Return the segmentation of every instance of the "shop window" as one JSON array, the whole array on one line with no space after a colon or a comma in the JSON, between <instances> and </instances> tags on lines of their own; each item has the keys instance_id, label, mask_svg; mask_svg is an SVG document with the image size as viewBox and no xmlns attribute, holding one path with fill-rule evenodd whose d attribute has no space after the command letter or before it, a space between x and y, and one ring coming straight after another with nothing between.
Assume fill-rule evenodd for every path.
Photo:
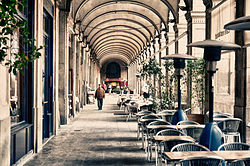
<instances>
[{"instance_id":1,"label":"shop window","mask_svg":"<svg viewBox=\"0 0 250 166\"><path fill-rule=\"evenodd\" d=\"M9 74L10 82L9 84L10 88L10 108L11 124L13 125L23 121L28 119L26 117L27 113L23 110L25 110L25 88L24 90L25 84L25 73L23 74L17 72L16 76L12 73ZM14 57L14 56L20 52L21 53L25 53L25 50L27 50L27 46L23 43L23 39L21 35L20 36L19 28L15 29L11 37L10 58L12 61ZM28 8L24 8L23 10L18 12L17 18L21 20L24 19L24 20L28 20ZM24 69L24 73L25 71L27 69Z\"/></svg>"},{"instance_id":2,"label":"shop window","mask_svg":"<svg viewBox=\"0 0 250 166\"><path fill-rule=\"evenodd\" d=\"M11 123L14 124L18 123L24 120L23 103L23 87L24 82L23 75L18 72L15 76L13 73L10 73L10 109ZM22 37L21 37L19 32L18 29L16 29L13 34L11 38L12 38L11 47L11 56L15 56L16 53L21 52L21 54L24 50L24 46L22 41Z\"/></svg>"}]
</instances>

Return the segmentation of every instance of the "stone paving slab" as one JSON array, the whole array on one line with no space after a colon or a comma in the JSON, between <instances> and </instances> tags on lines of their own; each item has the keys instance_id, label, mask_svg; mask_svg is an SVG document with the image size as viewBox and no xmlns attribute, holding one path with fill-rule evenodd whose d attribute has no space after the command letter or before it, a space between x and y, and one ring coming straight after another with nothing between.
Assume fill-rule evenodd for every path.
<instances>
[{"instance_id":1,"label":"stone paving slab","mask_svg":"<svg viewBox=\"0 0 250 166\"><path fill-rule=\"evenodd\" d=\"M126 122L126 115L114 115L115 111L121 111L116 104L118 96L113 94L109 95L107 94L102 111L98 111L95 104L88 105L67 125L61 126L57 135L50 140L43 148L40 153L36 154L32 159L25 164L27 166L41 165L48 166L77 166L84 165L100 166L105 165L120 166L131 165L135 166L140 165L150 166L155 165L153 161L151 163L146 160L146 155L141 148L141 142L137 140L136 135L137 124L135 120L132 119L128 122Z\"/></svg>"}]
</instances>

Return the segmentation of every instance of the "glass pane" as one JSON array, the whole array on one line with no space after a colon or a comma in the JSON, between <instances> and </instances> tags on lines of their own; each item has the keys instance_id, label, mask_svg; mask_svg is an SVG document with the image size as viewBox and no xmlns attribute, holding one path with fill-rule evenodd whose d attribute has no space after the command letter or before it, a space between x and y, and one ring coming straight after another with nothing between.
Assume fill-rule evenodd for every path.
<instances>
[{"instance_id":1,"label":"glass pane","mask_svg":"<svg viewBox=\"0 0 250 166\"><path fill-rule=\"evenodd\" d=\"M23 86L24 82L23 75L17 73L17 75L10 73L10 108L11 124L15 124L24 120L23 103L23 96L24 91L23 90ZM12 36L11 51L11 59L19 52L23 52L24 49L23 48L22 38L21 38L19 33L18 30L15 30Z\"/></svg>"}]
</instances>

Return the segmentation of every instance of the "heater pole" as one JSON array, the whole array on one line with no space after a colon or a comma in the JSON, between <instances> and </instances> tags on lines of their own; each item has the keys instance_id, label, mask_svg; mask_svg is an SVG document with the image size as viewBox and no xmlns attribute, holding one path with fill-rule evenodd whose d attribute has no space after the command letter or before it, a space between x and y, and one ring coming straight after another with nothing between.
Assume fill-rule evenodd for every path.
<instances>
[{"instance_id":1,"label":"heater pole","mask_svg":"<svg viewBox=\"0 0 250 166\"><path fill-rule=\"evenodd\" d=\"M209 80L209 122L213 122L213 115L214 99L214 89L212 81L213 76L215 72L213 71L208 71L209 76L208 80L209 78L208 82Z\"/></svg>"},{"instance_id":2,"label":"heater pole","mask_svg":"<svg viewBox=\"0 0 250 166\"><path fill-rule=\"evenodd\" d=\"M178 110L182 109L181 108L181 93L180 84L180 80L182 76L181 75L177 75L178 83L178 88L177 86L178 90Z\"/></svg>"}]
</instances>

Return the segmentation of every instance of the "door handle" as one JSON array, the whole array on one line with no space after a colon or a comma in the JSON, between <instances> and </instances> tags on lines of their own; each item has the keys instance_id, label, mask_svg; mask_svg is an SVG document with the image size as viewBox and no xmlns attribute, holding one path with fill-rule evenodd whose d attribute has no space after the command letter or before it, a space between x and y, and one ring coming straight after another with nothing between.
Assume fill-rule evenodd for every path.
<instances>
[{"instance_id":1,"label":"door handle","mask_svg":"<svg viewBox=\"0 0 250 166\"><path fill-rule=\"evenodd\" d=\"M47 101L43 101L42 104L47 104L49 102Z\"/></svg>"}]
</instances>

